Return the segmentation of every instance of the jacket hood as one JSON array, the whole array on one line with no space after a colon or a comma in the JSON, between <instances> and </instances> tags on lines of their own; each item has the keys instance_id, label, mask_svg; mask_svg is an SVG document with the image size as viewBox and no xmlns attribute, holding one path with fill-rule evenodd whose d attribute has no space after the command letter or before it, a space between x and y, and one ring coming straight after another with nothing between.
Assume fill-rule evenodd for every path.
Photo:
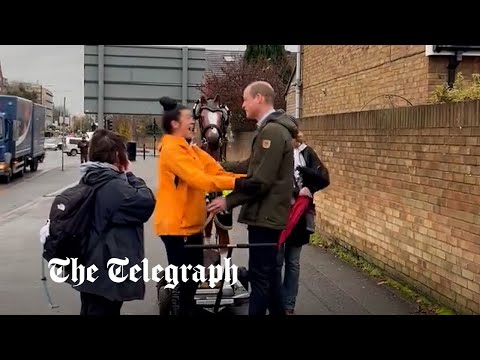
<instances>
[{"instance_id":1,"label":"jacket hood","mask_svg":"<svg viewBox=\"0 0 480 360\"><path fill-rule=\"evenodd\" d=\"M109 181L115 178L122 178L128 182L126 174L119 171L118 168L113 165L108 163L98 162L93 162L89 161L80 165L80 172L84 182L87 184L91 185Z\"/></svg>"},{"instance_id":2,"label":"jacket hood","mask_svg":"<svg viewBox=\"0 0 480 360\"><path fill-rule=\"evenodd\" d=\"M296 119L292 116L288 115L284 110L278 110L273 113L269 115L263 126L264 126L268 123L273 121L285 127L295 139L298 133L298 125Z\"/></svg>"}]
</instances>

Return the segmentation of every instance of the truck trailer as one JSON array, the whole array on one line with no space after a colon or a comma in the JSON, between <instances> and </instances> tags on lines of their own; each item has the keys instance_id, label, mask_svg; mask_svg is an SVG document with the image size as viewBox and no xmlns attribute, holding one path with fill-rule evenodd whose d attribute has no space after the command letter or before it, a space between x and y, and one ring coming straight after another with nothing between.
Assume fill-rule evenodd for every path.
<instances>
[{"instance_id":1,"label":"truck trailer","mask_svg":"<svg viewBox=\"0 0 480 360\"><path fill-rule=\"evenodd\" d=\"M27 99L15 96L1 95L0 98L0 179L8 183L15 176L21 177L29 166L31 172L37 171L39 162L43 162L45 155L44 145L45 137L46 107L35 103Z\"/></svg>"}]
</instances>

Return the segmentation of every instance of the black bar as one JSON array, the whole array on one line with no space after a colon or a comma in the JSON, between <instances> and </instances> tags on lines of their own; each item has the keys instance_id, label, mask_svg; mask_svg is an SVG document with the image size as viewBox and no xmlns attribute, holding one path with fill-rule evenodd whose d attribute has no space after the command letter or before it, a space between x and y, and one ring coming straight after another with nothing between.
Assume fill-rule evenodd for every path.
<instances>
[{"instance_id":1,"label":"black bar","mask_svg":"<svg viewBox=\"0 0 480 360\"><path fill-rule=\"evenodd\" d=\"M146 146L144 142L143 147L143 158L145 161L146 155Z\"/></svg>"},{"instance_id":2,"label":"black bar","mask_svg":"<svg viewBox=\"0 0 480 360\"><path fill-rule=\"evenodd\" d=\"M231 249L236 248L241 248L262 247L267 247L278 246L278 244L274 243L256 243L254 244L208 244L200 245L196 244L186 245L183 247L187 248L191 248L212 249L216 249L227 248Z\"/></svg>"}]
</instances>

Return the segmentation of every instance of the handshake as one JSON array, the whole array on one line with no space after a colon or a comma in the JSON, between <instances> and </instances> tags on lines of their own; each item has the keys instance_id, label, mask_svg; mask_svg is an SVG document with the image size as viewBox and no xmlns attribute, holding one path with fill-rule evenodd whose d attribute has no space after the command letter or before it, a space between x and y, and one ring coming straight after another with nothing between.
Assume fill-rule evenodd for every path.
<instances>
[{"instance_id":1,"label":"handshake","mask_svg":"<svg viewBox=\"0 0 480 360\"><path fill-rule=\"evenodd\" d=\"M235 191L249 195L254 195L261 190L262 183L258 182L251 178L237 178L235 181L234 191ZM217 197L210 202L207 206L207 211L215 213L221 212L227 210L227 205L226 198L222 197Z\"/></svg>"}]
</instances>

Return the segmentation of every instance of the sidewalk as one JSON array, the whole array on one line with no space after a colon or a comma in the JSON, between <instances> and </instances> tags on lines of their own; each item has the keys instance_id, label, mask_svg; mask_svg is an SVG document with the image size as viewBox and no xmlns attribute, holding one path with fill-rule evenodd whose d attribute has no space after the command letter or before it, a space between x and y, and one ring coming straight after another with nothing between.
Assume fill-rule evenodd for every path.
<instances>
[{"instance_id":1,"label":"sidewalk","mask_svg":"<svg viewBox=\"0 0 480 360\"><path fill-rule=\"evenodd\" d=\"M41 276L41 247L38 240L38 230L44 225L52 200L52 193L79 179L78 169L72 168L58 176L60 170L49 172L35 181L35 186L12 188L17 197L25 192L25 196L32 197L32 201L10 213L0 223L0 238L4 239L1 244L0 270L0 314L52 314L77 315L80 308L79 293L66 284L57 284L50 280L46 282L53 302L60 307L53 309L49 308ZM326 314L340 315L347 314L411 314L415 312L416 306L400 298L372 279L321 249L313 246L305 246L302 251L300 287L297 306L297 314L321 315ZM159 264L165 268L168 264L163 242L153 234L153 215L145 227L145 235L146 257L152 266ZM147 292L144 300L126 303L122 310L122 314L143 315L158 315L155 282L151 281L146 284ZM133 172L144 179L155 192L157 185L156 158L139 159L131 164ZM243 224L235 224L231 233L232 241L238 243L247 243L247 231ZM238 266L246 266L248 262L248 249L236 249L233 254L233 262ZM249 308L245 306L234 310L236 314L246 314ZM32 187L37 192L35 196L28 192ZM236 219L239 208L233 213Z\"/></svg>"},{"instance_id":2,"label":"sidewalk","mask_svg":"<svg viewBox=\"0 0 480 360\"><path fill-rule=\"evenodd\" d=\"M306 245L302 250L300 284L296 313L302 315L407 315L416 313L416 305L398 296L384 286L378 285L376 280L354 268L323 249L312 245ZM158 263L165 267L168 263L166 255L162 241L152 233L153 216L145 227L146 245L146 255L150 262ZM129 314L157 314L155 282L148 282L145 301L126 304L123 312ZM135 174L143 178L152 189L156 192L156 158L148 157L144 160L137 157L137 161L131 164ZM247 243L247 230L244 225L235 223L231 235L232 242L241 243ZM248 266L248 249L239 249L233 251L233 261L238 266ZM240 314L246 314L247 308L241 308L235 313ZM238 207L234 213L234 221L238 216Z\"/></svg>"}]
</instances>

